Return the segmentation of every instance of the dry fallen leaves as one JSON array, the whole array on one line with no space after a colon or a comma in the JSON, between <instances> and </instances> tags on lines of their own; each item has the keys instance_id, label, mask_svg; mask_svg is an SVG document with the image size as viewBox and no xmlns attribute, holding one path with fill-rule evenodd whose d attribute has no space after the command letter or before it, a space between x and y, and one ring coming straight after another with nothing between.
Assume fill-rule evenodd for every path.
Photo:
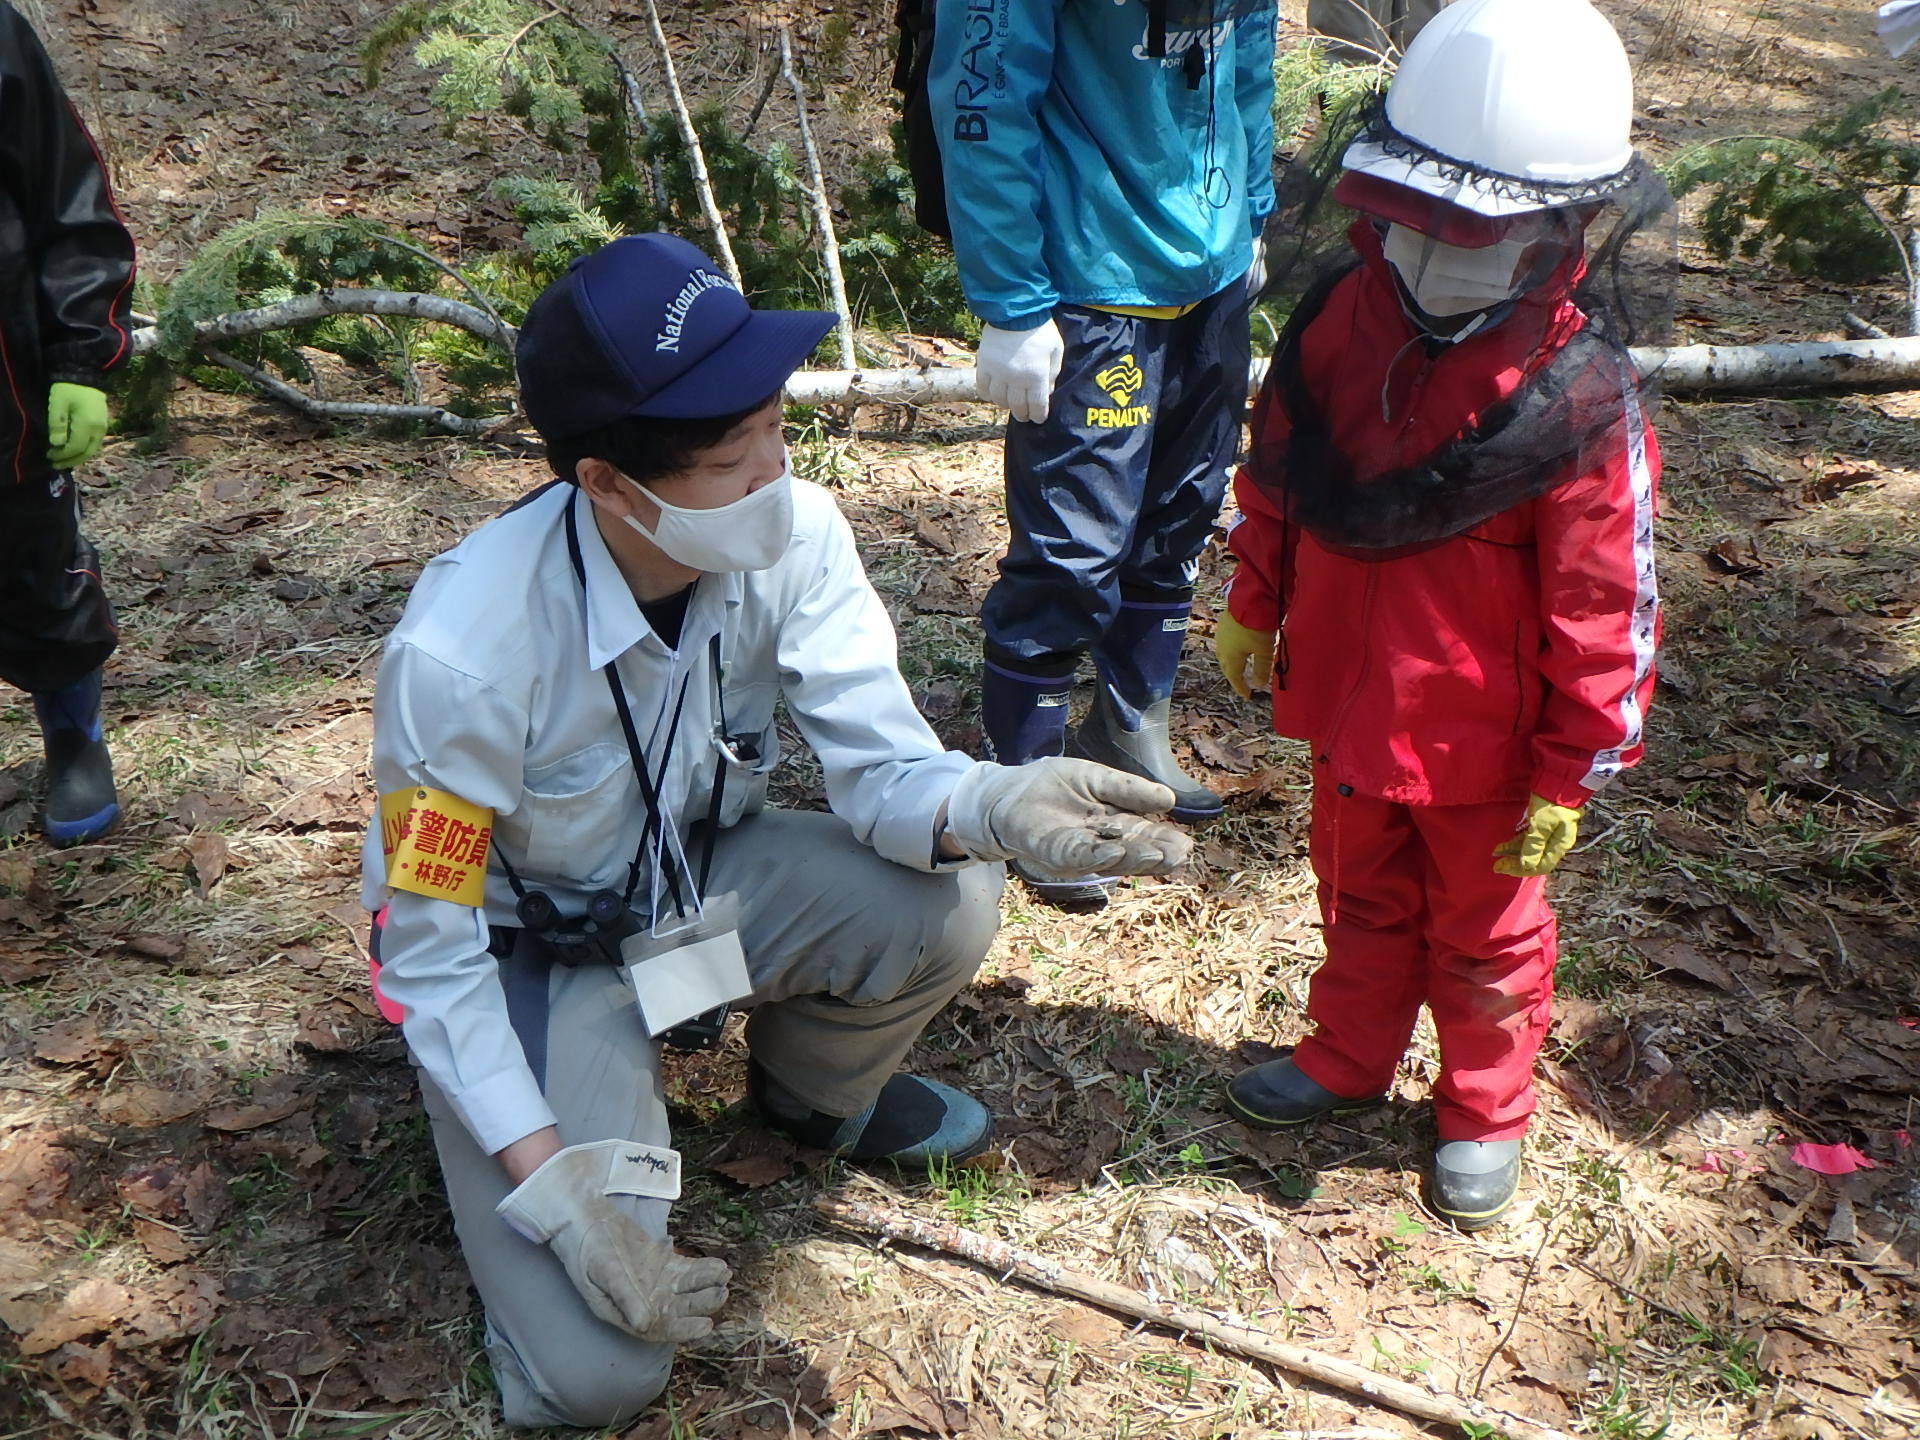
<instances>
[{"instance_id":1,"label":"dry fallen leaves","mask_svg":"<svg viewBox=\"0 0 1920 1440\"><path fill-rule=\"evenodd\" d=\"M229 864L229 847L225 838L217 834L201 832L189 836L181 843L182 852L191 865L198 890L204 896L225 875Z\"/></svg>"}]
</instances>

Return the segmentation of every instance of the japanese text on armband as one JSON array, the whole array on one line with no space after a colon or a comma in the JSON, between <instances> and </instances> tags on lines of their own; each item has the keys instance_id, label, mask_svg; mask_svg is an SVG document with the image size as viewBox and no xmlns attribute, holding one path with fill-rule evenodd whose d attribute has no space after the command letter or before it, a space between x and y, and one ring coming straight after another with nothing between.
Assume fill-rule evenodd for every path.
<instances>
[{"instance_id":1,"label":"japanese text on armband","mask_svg":"<svg viewBox=\"0 0 1920 1440\"><path fill-rule=\"evenodd\" d=\"M390 887L475 908L483 904L485 876L494 812L433 788L410 786L380 796L381 841Z\"/></svg>"}]
</instances>

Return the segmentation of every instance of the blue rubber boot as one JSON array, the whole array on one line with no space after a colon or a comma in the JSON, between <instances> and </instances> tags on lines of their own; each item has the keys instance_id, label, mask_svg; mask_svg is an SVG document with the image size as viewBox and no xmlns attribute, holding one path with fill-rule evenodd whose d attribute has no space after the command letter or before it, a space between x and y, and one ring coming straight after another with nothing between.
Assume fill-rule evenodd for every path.
<instances>
[{"instance_id":1,"label":"blue rubber boot","mask_svg":"<svg viewBox=\"0 0 1920 1440\"><path fill-rule=\"evenodd\" d=\"M34 695L32 699L42 731L46 763L47 792L42 814L42 829L49 842L61 847L90 841L107 832L120 816L109 751L104 743L100 711L101 674L97 671L60 691Z\"/></svg>"},{"instance_id":2,"label":"blue rubber boot","mask_svg":"<svg viewBox=\"0 0 1920 1440\"><path fill-rule=\"evenodd\" d=\"M990 655L982 666L982 726L988 758L1006 766L1064 754L1073 677L1072 660L1062 673L1032 674L997 663ZM1068 910L1095 910L1105 906L1114 877L1080 877L1062 880L1038 876L1013 860L1008 866L1038 900Z\"/></svg>"},{"instance_id":3,"label":"blue rubber boot","mask_svg":"<svg viewBox=\"0 0 1920 1440\"><path fill-rule=\"evenodd\" d=\"M1082 757L1164 784L1176 794L1169 818L1188 825L1217 819L1224 807L1220 797L1185 774L1171 755L1169 731L1171 696L1189 622L1192 595L1124 601L1113 624L1094 650L1101 682L1094 706L1075 734L1074 751Z\"/></svg>"}]
</instances>

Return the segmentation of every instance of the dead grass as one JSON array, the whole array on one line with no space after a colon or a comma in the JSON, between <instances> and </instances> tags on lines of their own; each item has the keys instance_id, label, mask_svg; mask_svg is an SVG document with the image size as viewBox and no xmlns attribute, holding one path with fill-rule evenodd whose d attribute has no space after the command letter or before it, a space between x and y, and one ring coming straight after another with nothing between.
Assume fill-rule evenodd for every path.
<instances>
[{"instance_id":1,"label":"dead grass","mask_svg":"<svg viewBox=\"0 0 1920 1440\"><path fill-rule=\"evenodd\" d=\"M1434 1041L1423 1025L1389 1106L1297 1138L1250 1133L1224 1117L1218 1088L1237 1067L1295 1039L1320 944L1305 853L1305 768L1213 674L1201 614L1177 705L1195 769L1236 791L1187 874L1128 887L1100 917L1062 917L1009 888L1004 927L980 979L930 1031L914 1063L982 1093L1001 1118L1001 1148L987 1163L929 1177L867 1176L791 1152L742 1114L739 1041L675 1064L672 1092L691 1171L681 1241L737 1264L736 1298L716 1339L684 1357L665 1412L634 1427L633 1440L764 1435L1379 1436L1416 1433L1400 1418L955 1263L830 1231L810 1202L838 1190L990 1232L1100 1277L1263 1323L1285 1338L1611 1439L1910 1435L1920 1423L1914 1296L1920 1181L1911 1146L1920 1013L1919 444L1908 397L1668 406L1661 561L1669 624L1648 764L1593 809L1586 840L1555 882L1565 953L1523 1203L1512 1225L1472 1238L1445 1232L1419 1208ZM181 392L177 433L152 454L118 441L90 475L89 503L124 621L107 707L130 818L106 843L57 854L26 838L0 849L0 1319L0 1433L209 1439L270 1434L484 1437L499 1432L472 1307L401 1046L368 1005L356 880L373 660L421 562L542 476L511 451L314 429L245 399ZM903 669L947 742L975 746L975 613L1003 540L992 416L863 412L858 434L802 436L802 460L835 482L901 633ZM274 175L271 127L221 136L186 75L149 116L111 78L192 36L231 110L284 104L255 36L202 7L95 6L79 29L134 207L159 274ZM1653 143L1825 107L1901 70L1873 57L1860 16L1798 2L1724 9L1653 0L1609 7L1639 53ZM288 6L264 39L301 74L317 65L309 196L347 177L354 204L423 207L481 244L490 216L478 156L433 134L405 83L371 98L331 92L337 16ZM1732 268L1688 276L1688 324L1718 339L1805 332L1857 299ZM0 831L19 832L37 767L28 710L0 709ZM1791 1164L1782 1139L1853 1143L1879 1167L1831 1182ZM869 95L880 20L812 38ZM702 74L747 106L749 31L716 32ZM373 181L343 156L411 154L416 172ZM799 761L781 778L789 802L818 803L818 773ZM846 105L831 123L852 145L878 112Z\"/></svg>"}]
</instances>

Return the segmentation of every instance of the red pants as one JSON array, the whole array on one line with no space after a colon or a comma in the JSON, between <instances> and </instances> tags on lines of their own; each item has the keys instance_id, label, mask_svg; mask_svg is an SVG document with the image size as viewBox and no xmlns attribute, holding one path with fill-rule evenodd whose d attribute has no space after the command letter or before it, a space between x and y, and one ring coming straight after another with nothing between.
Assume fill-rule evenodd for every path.
<instances>
[{"instance_id":1,"label":"red pants","mask_svg":"<svg viewBox=\"0 0 1920 1440\"><path fill-rule=\"evenodd\" d=\"M1311 979L1308 1012L1317 1029L1294 1052L1300 1071L1336 1094L1357 1098L1388 1090L1423 1001L1433 1013L1442 1063L1432 1100L1440 1140L1516 1139L1534 1109L1532 1066L1549 1024L1557 925L1544 897L1544 876L1524 879L1494 874L1492 850L1516 832L1525 803L1414 807L1338 791L1332 784L1315 784L1310 851L1319 886L1327 959Z\"/></svg>"}]
</instances>

